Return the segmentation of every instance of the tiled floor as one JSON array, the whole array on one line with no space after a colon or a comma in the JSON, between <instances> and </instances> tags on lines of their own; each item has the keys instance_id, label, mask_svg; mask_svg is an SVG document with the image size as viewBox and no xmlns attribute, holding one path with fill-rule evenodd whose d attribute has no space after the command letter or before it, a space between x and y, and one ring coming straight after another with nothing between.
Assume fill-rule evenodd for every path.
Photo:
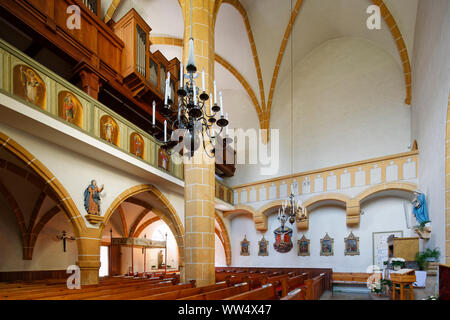
<instances>
[{"instance_id":1,"label":"tiled floor","mask_svg":"<svg viewBox=\"0 0 450 320\"><path fill-rule=\"evenodd\" d=\"M332 295L331 291L326 291L322 296L320 300L373 300L369 293L359 293L351 292L334 292Z\"/></svg>"}]
</instances>

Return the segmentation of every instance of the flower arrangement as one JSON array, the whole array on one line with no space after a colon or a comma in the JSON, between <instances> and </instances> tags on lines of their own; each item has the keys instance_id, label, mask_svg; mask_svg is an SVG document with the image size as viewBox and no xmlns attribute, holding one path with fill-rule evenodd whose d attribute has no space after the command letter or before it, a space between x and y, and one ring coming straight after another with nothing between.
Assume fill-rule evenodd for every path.
<instances>
[{"instance_id":1,"label":"flower arrangement","mask_svg":"<svg viewBox=\"0 0 450 320\"><path fill-rule=\"evenodd\" d=\"M373 283L368 284L368 288L371 289L371 292L378 295L388 294L388 290L392 288L392 281L386 279L382 279Z\"/></svg>"},{"instance_id":2,"label":"flower arrangement","mask_svg":"<svg viewBox=\"0 0 450 320\"><path fill-rule=\"evenodd\" d=\"M393 266L394 270L399 270L405 267L405 259L401 258L391 258L391 265Z\"/></svg>"}]
</instances>

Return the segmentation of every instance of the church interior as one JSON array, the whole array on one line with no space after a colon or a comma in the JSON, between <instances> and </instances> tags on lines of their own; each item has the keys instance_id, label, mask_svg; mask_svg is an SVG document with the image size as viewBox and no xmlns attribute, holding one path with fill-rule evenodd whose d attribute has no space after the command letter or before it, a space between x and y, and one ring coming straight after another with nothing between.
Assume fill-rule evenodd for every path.
<instances>
[{"instance_id":1,"label":"church interior","mask_svg":"<svg viewBox=\"0 0 450 320\"><path fill-rule=\"evenodd\" d=\"M441 0L0 0L0 300L449 300L450 293L450 1Z\"/></svg>"}]
</instances>

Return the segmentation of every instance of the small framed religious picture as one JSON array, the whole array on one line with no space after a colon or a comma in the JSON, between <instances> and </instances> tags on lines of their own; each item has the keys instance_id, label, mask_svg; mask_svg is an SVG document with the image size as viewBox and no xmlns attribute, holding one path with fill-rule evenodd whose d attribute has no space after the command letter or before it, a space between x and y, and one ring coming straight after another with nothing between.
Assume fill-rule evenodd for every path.
<instances>
[{"instance_id":1,"label":"small framed religious picture","mask_svg":"<svg viewBox=\"0 0 450 320\"><path fill-rule=\"evenodd\" d=\"M298 256L310 256L310 240L305 237L305 235L303 235L301 239L297 241L298 247Z\"/></svg>"},{"instance_id":2,"label":"small framed religious picture","mask_svg":"<svg viewBox=\"0 0 450 320\"><path fill-rule=\"evenodd\" d=\"M240 255L243 256L249 256L250 254L249 250L250 244L250 243L246 238L246 236L245 236L243 241L241 241L241 250Z\"/></svg>"},{"instance_id":3,"label":"small framed religious picture","mask_svg":"<svg viewBox=\"0 0 450 320\"><path fill-rule=\"evenodd\" d=\"M322 256L333 256L334 254L334 239L329 236L327 232L324 238L320 240L321 245L320 254Z\"/></svg>"},{"instance_id":4,"label":"small framed religious picture","mask_svg":"<svg viewBox=\"0 0 450 320\"><path fill-rule=\"evenodd\" d=\"M345 250L344 254L347 255L351 256L360 255L359 248L359 237L355 237L355 235L351 232L349 236L348 237L344 239L345 245Z\"/></svg>"},{"instance_id":5,"label":"small framed religious picture","mask_svg":"<svg viewBox=\"0 0 450 320\"><path fill-rule=\"evenodd\" d=\"M268 250L269 242L265 239L264 235L263 238L258 243L259 248L258 252L258 256L268 256Z\"/></svg>"}]
</instances>

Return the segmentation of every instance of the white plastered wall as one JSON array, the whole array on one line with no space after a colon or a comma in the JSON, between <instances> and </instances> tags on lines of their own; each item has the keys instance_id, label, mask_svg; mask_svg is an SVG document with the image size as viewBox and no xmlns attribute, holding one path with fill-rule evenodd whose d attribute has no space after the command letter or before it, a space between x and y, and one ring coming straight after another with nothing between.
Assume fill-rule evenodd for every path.
<instances>
[{"instance_id":1,"label":"white plastered wall","mask_svg":"<svg viewBox=\"0 0 450 320\"><path fill-rule=\"evenodd\" d=\"M231 223L231 241L233 260L232 266L265 267L294 267L317 268L328 268L332 267L334 272L366 272L367 267L373 264L373 232L381 232L402 231L404 236L414 236L407 227L403 204L403 199L391 197L385 197L368 201L361 206L363 213L360 224L357 228L347 228L346 223L346 214L345 209L337 206L326 206L320 207L310 212L309 229L305 232L298 232L295 226L288 225L293 231L293 249L288 253L279 253L273 248L274 240L273 230L280 226L275 214L270 215L268 219L268 230L265 234L265 238L269 241L269 256L258 256L258 241L262 239L262 234L256 231L253 220L247 217L241 216L235 217ZM359 238L359 244L360 256L344 256L344 238L348 237L351 231ZM320 256L320 240L325 236L326 232L334 239L334 256ZM310 256L297 256L298 247L297 242L304 234L310 241ZM250 242L250 256L240 256L240 243L243 239L245 234Z\"/></svg>"},{"instance_id":2,"label":"white plastered wall","mask_svg":"<svg viewBox=\"0 0 450 320\"><path fill-rule=\"evenodd\" d=\"M445 162L445 149L447 110L450 87L450 37L449 33L450 27L450 3L446 0L438 0L434 1L420 0L416 24L416 32L414 54L412 63L413 77L412 124L412 137L418 141L419 151L419 173L420 189L427 194L429 212L433 227L433 234L426 246L433 248L438 247L443 252L446 245L445 240L445 183L446 179ZM441 260L445 262L445 254L441 254Z\"/></svg>"}]
</instances>

